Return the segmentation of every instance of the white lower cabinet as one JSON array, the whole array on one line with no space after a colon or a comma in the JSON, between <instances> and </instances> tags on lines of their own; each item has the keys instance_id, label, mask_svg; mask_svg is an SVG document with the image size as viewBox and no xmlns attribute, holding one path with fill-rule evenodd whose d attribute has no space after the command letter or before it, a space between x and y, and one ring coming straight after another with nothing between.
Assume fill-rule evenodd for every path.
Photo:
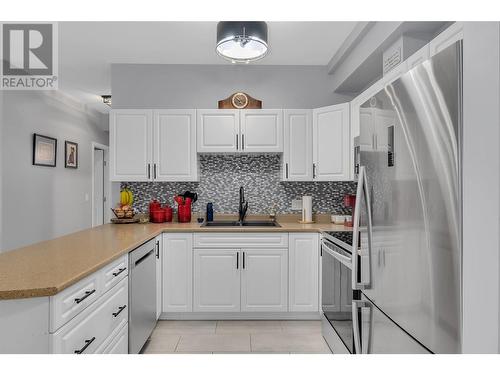
<instances>
[{"instance_id":1,"label":"white lower cabinet","mask_svg":"<svg viewBox=\"0 0 500 375\"><path fill-rule=\"evenodd\" d=\"M155 249L156 261L156 319L158 320L161 314L162 308L162 250L162 236L161 234L156 237Z\"/></svg>"},{"instance_id":2,"label":"white lower cabinet","mask_svg":"<svg viewBox=\"0 0 500 375\"><path fill-rule=\"evenodd\" d=\"M117 335L120 330L128 324L128 278L125 278L106 293L97 301L54 333L50 335L51 352L62 354L85 354L96 353L101 346L113 337Z\"/></svg>"},{"instance_id":3,"label":"white lower cabinet","mask_svg":"<svg viewBox=\"0 0 500 375\"><path fill-rule=\"evenodd\" d=\"M246 312L282 312L288 310L287 296L288 286L288 262L287 249L242 249L241 286L241 311Z\"/></svg>"},{"instance_id":4,"label":"white lower cabinet","mask_svg":"<svg viewBox=\"0 0 500 375\"><path fill-rule=\"evenodd\" d=\"M100 354L128 354L128 324L123 327L120 331L103 350L102 352L97 352Z\"/></svg>"},{"instance_id":5,"label":"white lower cabinet","mask_svg":"<svg viewBox=\"0 0 500 375\"><path fill-rule=\"evenodd\" d=\"M240 258L239 251L230 249L194 249L194 305L193 310L196 312L231 312L240 311Z\"/></svg>"},{"instance_id":6,"label":"white lower cabinet","mask_svg":"<svg viewBox=\"0 0 500 375\"><path fill-rule=\"evenodd\" d=\"M193 271L193 235L190 233L163 233L162 266L162 312L190 312L193 310L192 299Z\"/></svg>"},{"instance_id":7,"label":"white lower cabinet","mask_svg":"<svg viewBox=\"0 0 500 375\"><path fill-rule=\"evenodd\" d=\"M319 311L319 236L315 233L290 233L289 238L289 311L294 312Z\"/></svg>"}]
</instances>

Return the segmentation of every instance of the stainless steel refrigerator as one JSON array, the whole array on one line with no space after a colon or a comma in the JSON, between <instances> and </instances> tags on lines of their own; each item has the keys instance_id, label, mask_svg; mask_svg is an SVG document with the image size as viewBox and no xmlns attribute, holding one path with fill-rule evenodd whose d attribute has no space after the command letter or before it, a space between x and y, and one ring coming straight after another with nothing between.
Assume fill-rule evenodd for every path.
<instances>
[{"instance_id":1,"label":"stainless steel refrigerator","mask_svg":"<svg viewBox=\"0 0 500 375\"><path fill-rule=\"evenodd\" d=\"M358 186L353 247L358 249L358 256L353 256L353 289L360 290L361 299L353 301L354 344L358 353L461 353L461 238L461 185L462 43L458 42L417 66L386 87L360 107L360 135L356 143L359 163Z\"/></svg>"}]
</instances>

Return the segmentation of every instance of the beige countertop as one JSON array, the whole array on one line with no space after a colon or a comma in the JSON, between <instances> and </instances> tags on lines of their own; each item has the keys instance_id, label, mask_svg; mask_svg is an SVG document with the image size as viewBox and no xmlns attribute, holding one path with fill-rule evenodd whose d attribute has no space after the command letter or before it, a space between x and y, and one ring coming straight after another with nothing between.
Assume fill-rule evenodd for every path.
<instances>
[{"instance_id":1,"label":"beige countertop","mask_svg":"<svg viewBox=\"0 0 500 375\"><path fill-rule=\"evenodd\" d=\"M300 224L296 221L296 217L278 217L278 222L282 227L245 227L227 228L201 227L199 223L193 222L184 224L176 223L152 224L108 224L85 230L61 237L6 252L0 254L0 299L13 299L48 296L54 295L99 269L110 262L163 232L319 232L323 230L343 231L352 229L343 226L319 222L315 224Z\"/></svg>"}]
</instances>

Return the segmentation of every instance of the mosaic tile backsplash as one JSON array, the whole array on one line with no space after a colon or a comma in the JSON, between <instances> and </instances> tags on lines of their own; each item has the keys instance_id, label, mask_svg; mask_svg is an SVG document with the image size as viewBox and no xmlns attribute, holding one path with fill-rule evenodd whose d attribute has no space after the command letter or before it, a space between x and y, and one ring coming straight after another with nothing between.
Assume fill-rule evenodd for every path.
<instances>
[{"instance_id":1,"label":"mosaic tile backsplash","mask_svg":"<svg viewBox=\"0 0 500 375\"><path fill-rule=\"evenodd\" d=\"M137 210L144 212L148 210L148 203L153 199L157 199L162 203L174 204L173 197L187 190L198 193L198 200L193 206L193 212L205 212L207 202L213 202L215 213L238 213L239 187L243 186L245 190L245 198L249 203L248 214L265 214L270 213L274 204L278 213L298 213L290 208L292 199L300 199L304 195L313 195L313 213L329 213L348 214L349 210L343 206L343 198L345 194L355 194L356 184L352 182L281 182L281 156L276 154L256 155L225 155L199 154L200 182L122 182L121 188L128 188L133 192L135 199L133 207Z\"/></svg>"}]
</instances>

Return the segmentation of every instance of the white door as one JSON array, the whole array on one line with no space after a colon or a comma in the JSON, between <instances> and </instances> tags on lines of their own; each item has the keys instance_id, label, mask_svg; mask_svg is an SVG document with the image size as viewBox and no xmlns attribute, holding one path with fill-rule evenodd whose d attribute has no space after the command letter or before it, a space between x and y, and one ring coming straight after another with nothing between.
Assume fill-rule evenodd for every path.
<instances>
[{"instance_id":1,"label":"white door","mask_svg":"<svg viewBox=\"0 0 500 375\"><path fill-rule=\"evenodd\" d=\"M110 179L113 181L147 181L151 179L152 173L152 110L131 110L112 110L110 116Z\"/></svg>"},{"instance_id":2,"label":"white door","mask_svg":"<svg viewBox=\"0 0 500 375\"><path fill-rule=\"evenodd\" d=\"M103 225L104 221L104 155L104 150L95 148L93 150L94 155L93 182L93 226Z\"/></svg>"},{"instance_id":3,"label":"white door","mask_svg":"<svg viewBox=\"0 0 500 375\"><path fill-rule=\"evenodd\" d=\"M299 312L302 311L318 311L319 291L319 238L318 234L312 233L289 233L289 311Z\"/></svg>"},{"instance_id":4,"label":"white door","mask_svg":"<svg viewBox=\"0 0 500 375\"><path fill-rule=\"evenodd\" d=\"M240 116L241 126L242 147L241 151L246 152L283 152L283 126L282 109L272 110L255 109L257 110L241 110Z\"/></svg>"},{"instance_id":5,"label":"white door","mask_svg":"<svg viewBox=\"0 0 500 375\"><path fill-rule=\"evenodd\" d=\"M336 105L315 109L313 111L313 177L315 181L347 181L350 177L350 150L349 145L350 141L349 128L349 103Z\"/></svg>"},{"instance_id":6,"label":"white door","mask_svg":"<svg viewBox=\"0 0 500 375\"><path fill-rule=\"evenodd\" d=\"M192 233L163 233L162 276L162 296L163 312L192 312L192 268L193 266Z\"/></svg>"},{"instance_id":7,"label":"white door","mask_svg":"<svg viewBox=\"0 0 500 375\"><path fill-rule=\"evenodd\" d=\"M241 149L239 111L240 110L216 109L197 110L197 151L201 153L236 152Z\"/></svg>"},{"instance_id":8,"label":"white door","mask_svg":"<svg viewBox=\"0 0 500 375\"><path fill-rule=\"evenodd\" d=\"M281 312L288 310L287 296L288 290L288 268L287 249L242 249L241 290L241 311L246 312L270 312L274 311Z\"/></svg>"},{"instance_id":9,"label":"white door","mask_svg":"<svg viewBox=\"0 0 500 375\"><path fill-rule=\"evenodd\" d=\"M163 250L162 243L162 235L158 235L156 238L156 247L155 251L156 259L156 300L157 304L156 309L156 319L159 319L162 309L162 261L163 253L162 248Z\"/></svg>"},{"instance_id":10,"label":"white door","mask_svg":"<svg viewBox=\"0 0 500 375\"><path fill-rule=\"evenodd\" d=\"M194 249L194 306L193 310L197 312L236 312L240 311L240 259L239 250L233 249Z\"/></svg>"},{"instance_id":11,"label":"white door","mask_svg":"<svg viewBox=\"0 0 500 375\"><path fill-rule=\"evenodd\" d=\"M157 181L196 181L198 177L197 164L196 139L196 121L195 110L154 110L154 148L153 179Z\"/></svg>"},{"instance_id":12,"label":"white door","mask_svg":"<svg viewBox=\"0 0 500 375\"><path fill-rule=\"evenodd\" d=\"M283 180L290 181L312 181L312 110L291 110L284 110L284 133Z\"/></svg>"}]
</instances>

